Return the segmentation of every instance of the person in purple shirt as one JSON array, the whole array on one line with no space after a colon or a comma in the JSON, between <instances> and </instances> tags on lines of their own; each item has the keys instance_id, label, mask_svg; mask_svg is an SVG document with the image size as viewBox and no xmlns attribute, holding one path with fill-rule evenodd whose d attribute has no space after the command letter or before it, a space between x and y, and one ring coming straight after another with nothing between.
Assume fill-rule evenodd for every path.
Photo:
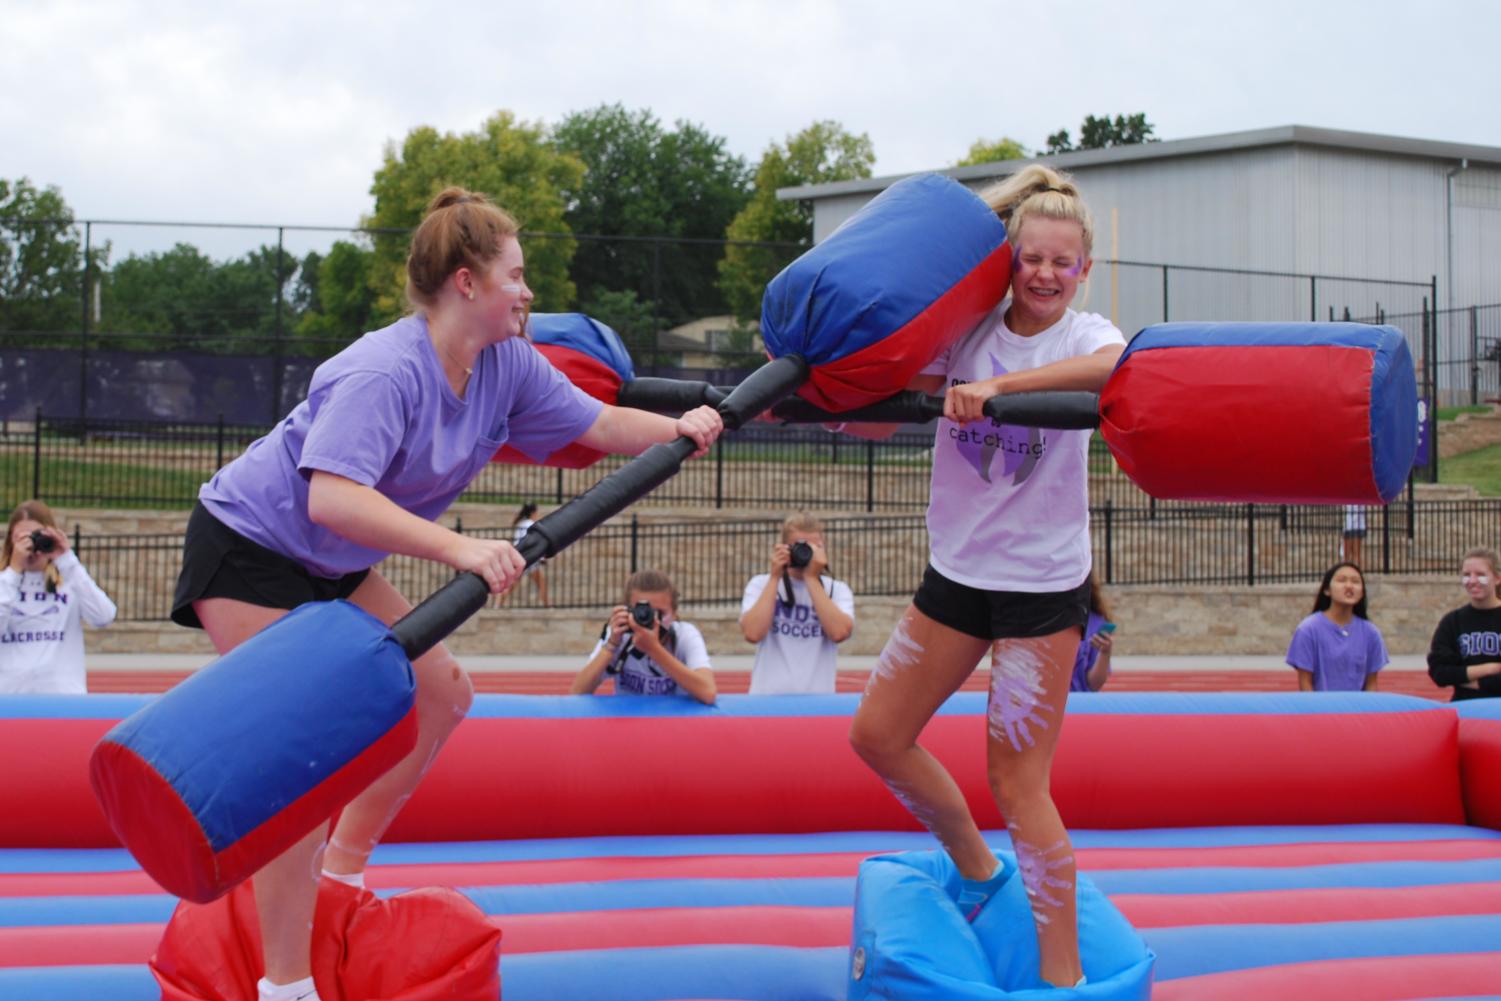
<instances>
[{"instance_id":1,"label":"person in purple shirt","mask_svg":"<svg viewBox=\"0 0 1501 1001\"><path fill-rule=\"evenodd\" d=\"M718 414L706 406L676 419L600 404L572 386L523 337L531 300L516 222L483 196L452 187L436 196L411 240L406 292L415 312L357 341L315 370L306 401L203 486L188 526L172 616L180 624L203 628L222 655L303 602L346 598L388 623L402 617L412 606L373 566L392 552L415 556L477 574L499 595L519 580L525 564L511 542L457 534L434 521L507 442L538 461L574 440L605 452L637 454L653 444L689 436L702 456L723 428ZM472 702L472 683L442 644L414 661L419 737L414 751L345 808L330 836L325 824L253 877L266 975L258 985L262 1001L316 1000L310 965L311 928L322 852L322 875L361 887L368 856Z\"/></svg>"},{"instance_id":2,"label":"person in purple shirt","mask_svg":"<svg viewBox=\"0 0 1501 1001\"><path fill-rule=\"evenodd\" d=\"M1311 613L1296 626L1286 657L1287 663L1297 671L1300 691L1373 691L1377 689L1377 674L1390 660L1380 630L1368 620L1365 583L1359 567L1348 561L1332 566L1324 575Z\"/></svg>"},{"instance_id":3,"label":"person in purple shirt","mask_svg":"<svg viewBox=\"0 0 1501 1001\"><path fill-rule=\"evenodd\" d=\"M1089 577L1089 613L1075 659L1069 690L1074 693L1100 691L1109 677L1115 625L1112 620L1109 606L1095 572L1091 569Z\"/></svg>"}]
</instances>

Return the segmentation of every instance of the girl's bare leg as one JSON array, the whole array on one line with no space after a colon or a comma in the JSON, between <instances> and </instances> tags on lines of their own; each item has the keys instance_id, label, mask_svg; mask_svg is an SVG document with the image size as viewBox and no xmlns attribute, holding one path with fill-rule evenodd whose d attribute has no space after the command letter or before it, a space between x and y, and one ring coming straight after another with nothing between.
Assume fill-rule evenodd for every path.
<instances>
[{"instance_id":1,"label":"girl's bare leg","mask_svg":"<svg viewBox=\"0 0 1501 1001\"><path fill-rule=\"evenodd\" d=\"M344 874L362 873L370 855L435 758L443 744L464 717L472 703L473 689L469 679L446 648L440 644L413 661L419 734L414 750L346 806L335 828L322 863L329 872ZM410 611L412 605L377 572L373 570L351 597L352 601L386 623L392 623Z\"/></svg>"},{"instance_id":2,"label":"girl's bare leg","mask_svg":"<svg viewBox=\"0 0 1501 1001\"><path fill-rule=\"evenodd\" d=\"M264 867L252 879L262 938L262 951L266 978L276 984L288 984L310 976L311 931L320 871L319 859L327 833L327 824L323 824ZM195 602L193 607L218 652L223 655L287 613L226 598L207 598Z\"/></svg>"},{"instance_id":3,"label":"girl's bare leg","mask_svg":"<svg viewBox=\"0 0 1501 1001\"><path fill-rule=\"evenodd\" d=\"M992 651L991 687L988 714L988 771L992 792L1007 824L1037 930L1043 979L1056 986L1073 987L1083 975L1079 957L1076 904L1076 868L1070 839L1050 795L1050 770L1062 725L1071 674L1081 635L1077 627L1043 637L997 640Z\"/></svg>"},{"instance_id":4,"label":"girl's bare leg","mask_svg":"<svg viewBox=\"0 0 1501 1001\"><path fill-rule=\"evenodd\" d=\"M962 685L989 647L989 641L971 636L936 622L911 606L899 622L878 661L852 723L850 737L853 749L886 783L898 800L937 837L965 878L982 881L990 878L997 863L994 854L984 841L956 783L944 767L916 742L919 734L942 703Z\"/></svg>"}]
</instances>

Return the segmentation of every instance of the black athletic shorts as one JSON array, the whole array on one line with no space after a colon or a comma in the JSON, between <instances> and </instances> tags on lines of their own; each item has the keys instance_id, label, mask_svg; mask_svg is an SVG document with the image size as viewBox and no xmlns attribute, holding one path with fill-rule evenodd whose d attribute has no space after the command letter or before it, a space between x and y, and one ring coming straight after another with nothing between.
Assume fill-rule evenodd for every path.
<instances>
[{"instance_id":1,"label":"black athletic shorts","mask_svg":"<svg viewBox=\"0 0 1501 1001\"><path fill-rule=\"evenodd\" d=\"M1022 638L1045 636L1073 627L1083 627L1088 619L1090 588L1087 580L1078 587L1067 591L1038 593L1011 591L988 591L968 586L946 578L928 565L913 603L920 612L943 625L981 639Z\"/></svg>"},{"instance_id":2,"label":"black athletic shorts","mask_svg":"<svg viewBox=\"0 0 1501 1001\"><path fill-rule=\"evenodd\" d=\"M263 607L290 610L308 602L348 598L370 573L368 569L331 579L311 575L301 564L249 540L221 523L199 502L192 511L185 535L183 565L176 587L171 614L172 621L191 628L203 628L191 604L201 598L224 597Z\"/></svg>"}]
</instances>

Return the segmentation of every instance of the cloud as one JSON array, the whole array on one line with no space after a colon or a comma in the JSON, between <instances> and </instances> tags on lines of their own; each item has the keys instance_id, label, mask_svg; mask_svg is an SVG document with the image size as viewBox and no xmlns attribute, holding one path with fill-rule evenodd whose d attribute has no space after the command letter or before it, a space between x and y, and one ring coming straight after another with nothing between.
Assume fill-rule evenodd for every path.
<instances>
[{"instance_id":1,"label":"cloud","mask_svg":"<svg viewBox=\"0 0 1501 1001\"><path fill-rule=\"evenodd\" d=\"M1474 96L1494 92L1493 60L1482 48L1501 26L1497 6L1474 0L1393 25L1374 8L1347 0L1314 5L1285 1L1121 4L1084 0L1068 5L973 4L953 0L836 2L603 2L576 0L424 8L397 2L225 4L11 0L0 45L0 130L7 138L0 172L58 185L79 216L351 225L372 208L369 187L384 145L423 125L468 132L501 107L529 121L555 122L568 112L614 102L701 124L754 164L767 146L824 117L872 137L881 174L940 167L956 161L976 138L1009 135L1036 149L1060 126L1075 130L1084 115L1146 112L1162 137L1173 138L1294 123L1488 144L1501 142L1494 113L1475 111Z\"/></svg>"}]
</instances>

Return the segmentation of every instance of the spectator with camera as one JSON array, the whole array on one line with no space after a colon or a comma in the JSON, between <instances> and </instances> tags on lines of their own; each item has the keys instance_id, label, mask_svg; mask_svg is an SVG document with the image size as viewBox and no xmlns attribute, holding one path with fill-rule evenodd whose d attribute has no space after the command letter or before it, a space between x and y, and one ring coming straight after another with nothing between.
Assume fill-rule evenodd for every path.
<instances>
[{"instance_id":1,"label":"spectator with camera","mask_svg":"<svg viewBox=\"0 0 1501 1001\"><path fill-rule=\"evenodd\" d=\"M757 645L749 690L750 694L834 693L837 675L837 645L853 634L855 601L848 585L827 575L828 560L819 519L801 512L784 520L781 541L772 550L768 573L756 575L747 584L743 595L740 622L746 640Z\"/></svg>"},{"instance_id":2,"label":"spectator with camera","mask_svg":"<svg viewBox=\"0 0 1501 1001\"><path fill-rule=\"evenodd\" d=\"M650 570L633 573L625 582L624 604L614 608L588 661L576 675L570 689L572 694L594 694L607 674L613 678L616 695L684 695L712 706L718 694L706 645L700 631L692 623L676 620L678 594L667 574Z\"/></svg>"},{"instance_id":3,"label":"spectator with camera","mask_svg":"<svg viewBox=\"0 0 1501 1001\"><path fill-rule=\"evenodd\" d=\"M100 629L115 619L116 606L94 582L73 551L46 504L29 500L12 511L0 556L0 684L0 693L86 693L86 677L81 623Z\"/></svg>"}]
</instances>

